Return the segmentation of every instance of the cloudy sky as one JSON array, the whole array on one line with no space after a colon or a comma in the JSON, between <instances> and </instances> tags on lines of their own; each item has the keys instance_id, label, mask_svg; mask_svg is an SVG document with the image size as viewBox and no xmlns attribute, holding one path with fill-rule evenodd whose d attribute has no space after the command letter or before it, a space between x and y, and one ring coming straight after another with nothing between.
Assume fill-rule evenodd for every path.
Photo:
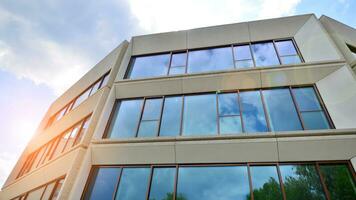
<instances>
[{"instance_id":1,"label":"cloudy sky","mask_svg":"<svg viewBox=\"0 0 356 200\"><path fill-rule=\"evenodd\" d=\"M322 0L318 1L308 0L213 0L109 0L102 1L88 0L0 0L0 139L0 185L2 185L25 146L34 133L37 126L50 104L62 93L123 40L127 40L134 35L191 28L244 21L308 13L315 13L318 17L324 14L356 28L355 14L356 0Z\"/></svg>"}]
</instances>

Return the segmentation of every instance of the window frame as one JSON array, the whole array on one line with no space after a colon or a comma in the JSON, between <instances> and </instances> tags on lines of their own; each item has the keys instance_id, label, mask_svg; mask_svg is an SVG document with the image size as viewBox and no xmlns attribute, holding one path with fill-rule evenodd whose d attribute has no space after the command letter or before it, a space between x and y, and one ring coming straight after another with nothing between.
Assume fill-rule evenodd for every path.
<instances>
[{"instance_id":1,"label":"window frame","mask_svg":"<svg viewBox=\"0 0 356 200\"><path fill-rule=\"evenodd\" d=\"M326 165L341 164L345 165L356 183L356 174L349 160L325 160L323 161L302 161L272 162L244 162L222 163L182 163L172 164L168 163L156 164L152 163L142 164L137 164L127 165L123 164L119 165L92 165L84 187L82 191L81 200L84 200L85 195L88 191L90 184L93 179L94 173L97 168L121 168L120 173L116 181L115 187L115 191L113 193L113 199L115 198L121 178L123 169L126 168L150 168L150 174L148 179L146 195L146 199L148 199L150 193L152 180L153 176L153 172L154 168L164 168L166 167L175 168L175 173L173 195L173 199L175 199L177 194L177 190L179 171L180 167L214 167L237 166L243 166L247 168L247 173L249 184L250 195L252 200L254 199L253 192L251 171L251 167L258 166L271 166L276 167L276 170L283 199L286 200L286 192L284 186L280 169L280 166L289 165L310 165L314 166L317 173L319 177L326 200L330 200L330 196L324 180L320 170L320 165Z\"/></svg>"},{"instance_id":2,"label":"window frame","mask_svg":"<svg viewBox=\"0 0 356 200\"><path fill-rule=\"evenodd\" d=\"M215 72L228 71L240 71L259 68L281 67L285 66L296 65L305 63L303 56L294 38L295 37L283 37L269 40L259 40L248 42L234 43L204 47L192 48L181 49L170 51L166 51L155 53L151 53L136 55L131 55L130 60L127 66L124 76L123 80L131 80L150 79L155 78L170 77L186 75L197 74L202 74ZM231 69L216 70L210 71L198 72L188 73L189 53L192 51L205 50L219 48L223 48L227 47L231 48L232 54L232 58L233 68ZM129 77L131 73L133 66L133 62L135 58L142 57L146 57L150 56L161 55L162 54L169 54L169 58L168 69L166 75L154 76L150 77L138 78L131 78ZM278 65L262 66L256 66L256 61L252 51L252 45L260 43L272 43L279 63ZM279 52L275 43L281 41L291 41L296 51L295 56L298 56L301 62L292 64L283 64ZM172 55L178 53L186 53L186 58L185 73L179 74L170 75L169 73L171 68ZM251 59L236 60L234 51L234 47L243 46L248 44L250 52ZM237 68L236 61L244 61L247 60L252 60L254 66L245 68Z\"/></svg>"},{"instance_id":3,"label":"window frame","mask_svg":"<svg viewBox=\"0 0 356 200\"><path fill-rule=\"evenodd\" d=\"M141 97L128 98L116 99L111 111L110 117L107 121L103 136L102 138L112 139L108 137L110 127L113 122L113 118L115 114L116 107L119 105L120 101L140 99L143 101L142 105L140 109L140 116L139 121L136 126L136 133L134 137L124 138L125 139L139 138L138 136L139 126L141 122L146 100L149 99L162 98L162 101L160 109L160 115L158 129L157 133L154 137L160 137L160 129L165 101L166 98L171 97L181 97L182 99L181 113L180 122L180 131L177 136L182 136L183 134L184 115L185 103L185 96L212 94L216 95L216 119L217 133L213 135L219 136L222 135L220 131L220 125L219 118L220 120L218 95L228 93L236 93L238 98L238 104L240 112L240 115L236 115L241 118L242 133L241 131L240 135L249 134L255 132L246 132L243 120L243 109L241 105L240 92L251 91L258 91L261 98L262 108L264 112L264 116L266 121L267 131L258 133L272 133L271 120L268 115L268 111L267 107L263 93L264 90L281 89L288 89L289 93L291 96L292 102L302 128L303 129L299 131L306 131L311 130L306 128L301 115L301 112L296 101L293 91L294 88L312 88L321 107L321 110L324 114L326 118L330 128L328 129L335 129L335 126L315 84L308 84L304 85L294 85L274 87L257 88L247 89L238 89L215 91L210 92L192 93L177 94L161 95L156 95ZM188 135L194 137L199 137L199 135ZM289 131L294 131L292 130L286 130ZM232 133L226 134L231 135Z\"/></svg>"}]
</instances>

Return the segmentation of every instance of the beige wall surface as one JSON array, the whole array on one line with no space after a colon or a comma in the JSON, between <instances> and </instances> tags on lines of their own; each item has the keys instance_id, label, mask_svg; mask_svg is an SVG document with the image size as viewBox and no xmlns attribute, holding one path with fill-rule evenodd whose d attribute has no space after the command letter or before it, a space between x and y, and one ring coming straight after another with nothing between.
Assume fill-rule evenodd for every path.
<instances>
[{"instance_id":1,"label":"beige wall surface","mask_svg":"<svg viewBox=\"0 0 356 200\"><path fill-rule=\"evenodd\" d=\"M353 76L350 67L345 66L340 69L332 73L316 83L319 90L320 94L335 125L336 129L349 128L356 128L356 81Z\"/></svg>"},{"instance_id":2,"label":"beige wall surface","mask_svg":"<svg viewBox=\"0 0 356 200\"><path fill-rule=\"evenodd\" d=\"M344 24L326 16L321 16L320 21L326 29L340 50L343 54L345 58L353 69L356 70L356 56L352 54L350 50L347 46L346 43L353 46L354 47L356 47L356 29L348 26Z\"/></svg>"}]
</instances>

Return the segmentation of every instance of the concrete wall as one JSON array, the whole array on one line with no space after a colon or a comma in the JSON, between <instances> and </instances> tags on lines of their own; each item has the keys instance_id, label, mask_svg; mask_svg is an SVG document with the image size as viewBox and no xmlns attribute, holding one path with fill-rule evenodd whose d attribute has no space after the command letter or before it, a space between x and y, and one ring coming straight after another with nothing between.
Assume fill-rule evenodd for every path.
<instances>
[{"instance_id":1,"label":"concrete wall","mask_svg":"<svg viewBox=\"0 0 356 200\"><path fill-rule=\"evenodd\" d=\"M355 115L356 107L356 81L353 76L350 68L345 65L340 69L332 73L316 83L317 86L320 92L321 96L325 103L329 113L337 129L346 128L356 128L356 113Z\"/></svg>"}]
</instances>

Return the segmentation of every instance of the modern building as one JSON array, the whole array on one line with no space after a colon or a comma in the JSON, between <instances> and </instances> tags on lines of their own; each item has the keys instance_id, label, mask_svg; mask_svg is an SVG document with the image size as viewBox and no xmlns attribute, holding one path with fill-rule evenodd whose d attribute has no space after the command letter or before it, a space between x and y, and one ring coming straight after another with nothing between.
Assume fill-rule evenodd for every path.
<instances>
[{"instance_id":1,"label":"modern building","mask_svg":"<svg viewBox=\"0 0 356 200\"><path fill-rule=\"evenodd\" d=\"M182 31L153 34L133 37L130 42L123 42L53 103L2 188L0 199L44 199L72 199L165 200L273 199L294 200L356 200L356 30L326 16L319 18L312 14L303 15L201 28Z\"/></svg>"}]
</instances>

